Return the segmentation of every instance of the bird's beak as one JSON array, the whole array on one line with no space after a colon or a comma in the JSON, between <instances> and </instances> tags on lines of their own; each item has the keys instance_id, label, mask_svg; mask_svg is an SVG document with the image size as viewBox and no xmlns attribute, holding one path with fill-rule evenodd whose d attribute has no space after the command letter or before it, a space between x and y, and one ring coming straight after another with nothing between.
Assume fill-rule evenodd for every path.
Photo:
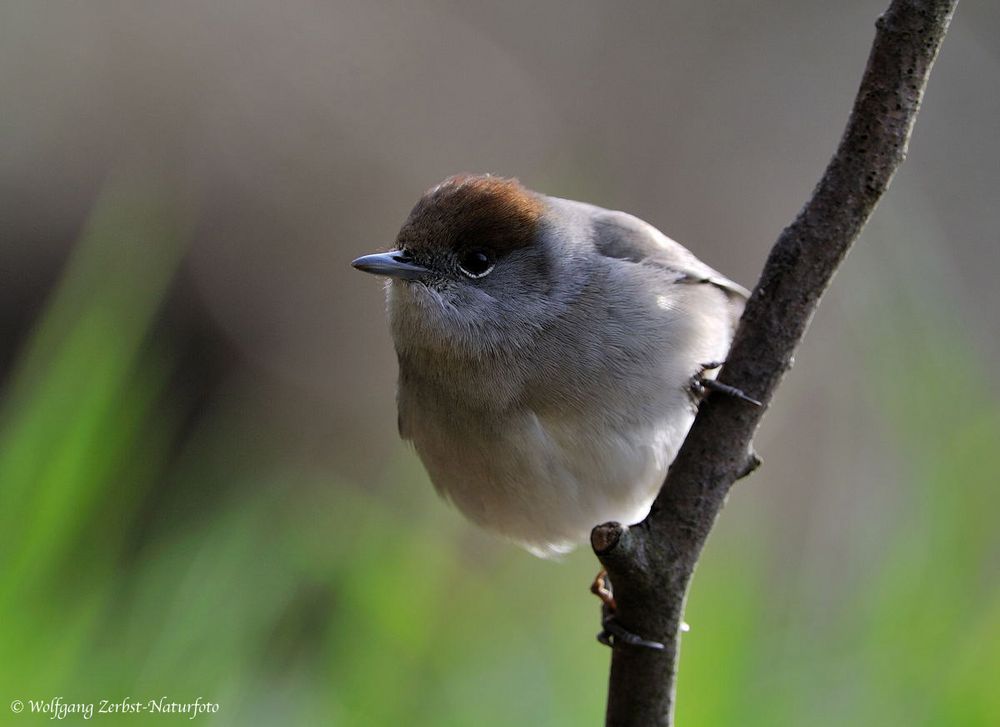
<instances>
[{"instance_id":1,"label":"bird's beak","mask_svg":"<svg viewBox=\"0 0 1000 727\"><path fill-rule=\"evenodd\" d=\"M414 263L403 251L395 250L389 252L366 255L356 259L351 263L353 267L364 272L407 280L414 280L419 279L427 275L429 269Z\"/></svg>"}]
</instances>

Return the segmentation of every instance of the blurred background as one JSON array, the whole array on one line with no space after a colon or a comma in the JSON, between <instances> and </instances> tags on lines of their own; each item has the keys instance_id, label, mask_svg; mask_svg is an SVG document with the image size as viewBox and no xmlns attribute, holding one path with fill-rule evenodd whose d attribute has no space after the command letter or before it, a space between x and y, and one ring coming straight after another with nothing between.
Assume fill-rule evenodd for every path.
<instances>
[{"instance_id":1,"label":"blurred background","mask_svg":"<svg viewBox=\"0 0 1000 727\"><path fill-rule=\"evenodd\" d=\"M28 724L48 717L10 713L11 699L212 701L221 709L198 720L217 725L601 725L610 652L595 642L599 604L586 591L598 565L589 551L547 563L472 529L436 497L414 454L396 439L394 363L380 281L350 269L352 257L386 247L420 193L450 173L481 170L518 177L533 189L635 212L734 279L752 287L772 242L804 202L839 139L885 0L840 2L385 2L294 0L48 3L2 0L0 9L0 574L0 724ZM1000 5L962 2L933 75L906 163L827 296L756 441L765 466L735 488L709 544L690 595L679 685L678 721L692 725L986 725L1000 722L1000 487L1000 327L1000 163ZM116 724L177 723L169 716L112 717Z\"/></svg>"}]
</instances>

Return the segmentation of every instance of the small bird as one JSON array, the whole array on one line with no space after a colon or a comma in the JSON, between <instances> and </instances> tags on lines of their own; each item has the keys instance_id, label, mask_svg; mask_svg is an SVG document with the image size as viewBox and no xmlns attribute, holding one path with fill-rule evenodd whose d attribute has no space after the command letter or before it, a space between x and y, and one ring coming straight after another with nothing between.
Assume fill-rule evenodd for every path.
<instances>
[{"instance_id":1,"label":"small bird","mask_svg":"<svg viewBox=\"0 0 1000 727\"><path fill-rule=\"evenodd\" d=\"M399 435L412 442L437 491L476 524L514 541L540 557L558 556L587 541L592 528L603 522L637 523L646 516L696 413L698 391L725 358L748 293L649 224L629 214L533 192L515 180L491 175L456 175L425 192L404 222L392 251L362 256L351 263L359 270L387 277L387 312L399 365L397 397Z\"/></svg>"}]
</instances>

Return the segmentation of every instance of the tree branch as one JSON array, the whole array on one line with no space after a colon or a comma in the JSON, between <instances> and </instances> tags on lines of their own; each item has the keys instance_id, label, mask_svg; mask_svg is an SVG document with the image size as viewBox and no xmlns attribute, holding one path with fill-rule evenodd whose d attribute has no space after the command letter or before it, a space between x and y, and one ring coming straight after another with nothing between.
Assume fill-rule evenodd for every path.
<instances>
[{"instance_id":1,"label":"tree branch","mask_svg":"<svg viewBox=\"0 0 1000 727\"><path fill-rule=\"evenodd\" d=\"M714 395L705 400L646 520L628 529L614 522L596 527L591 542L613 583L619 624L629 631L667 646L661 651L616 643L613 649L607 715L607 725L671 726L680 628L687 589L702 547L733 483L759 464L751 448L752 437L806 330L820 298L905 156L908 141L930 71L958 0L895 0L876 24L877 31L857 97L840 145L807 204L776 241L745 311L720 379L764 403L758 409L734 398Z\"/></svg>"}]
</instances>

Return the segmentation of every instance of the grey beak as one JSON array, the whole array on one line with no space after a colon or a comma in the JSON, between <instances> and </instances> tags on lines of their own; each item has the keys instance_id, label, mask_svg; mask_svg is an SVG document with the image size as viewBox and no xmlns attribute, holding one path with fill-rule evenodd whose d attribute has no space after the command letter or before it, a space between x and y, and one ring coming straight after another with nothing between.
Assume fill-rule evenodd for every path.
<instances>
[{"instance_id":1,"label":"grey beak","mask_svg":"<svg viewBox=\"0 0 1000 727\"><path fill-rule=\"evenodd\" d=\"M366 255L356 259L351 263L353 267L364 272L407 280L415 280L423 277L429 272L427 268L416 264L402 251L395 250L390 252Z\"/></svg>"}]
</instances>

